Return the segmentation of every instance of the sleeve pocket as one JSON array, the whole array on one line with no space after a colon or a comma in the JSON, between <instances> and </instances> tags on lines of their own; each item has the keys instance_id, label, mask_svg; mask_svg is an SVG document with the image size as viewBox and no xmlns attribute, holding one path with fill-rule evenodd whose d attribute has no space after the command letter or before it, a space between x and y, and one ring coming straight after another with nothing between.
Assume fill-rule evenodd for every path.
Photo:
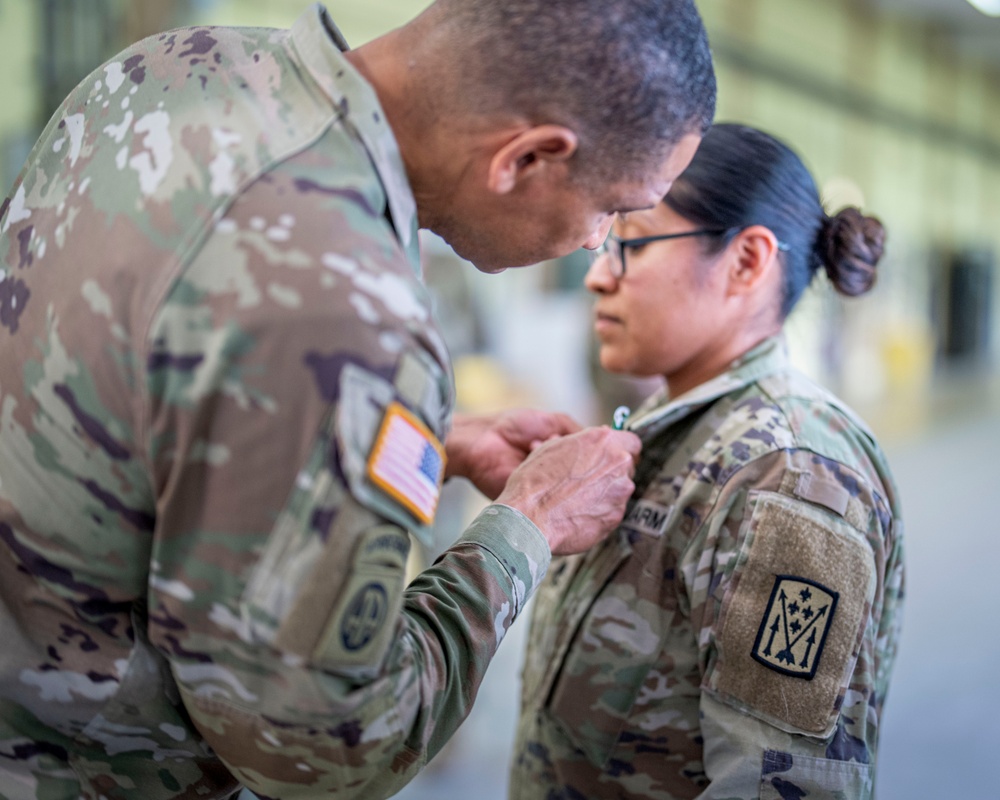
<instances>
[{"instance_id":1,"label":"sleeve pocket","mask_svg":"<svg viewBox=\"0 0 1000 800\"><path fill-rule=\"evenodd\" d=\"M409 540L406 531L360 504L340 488L335 503L323 492L290 504L275 527L241 597L241 613L252 641L265 643L304 662L346 677L362 679L378 674L391 641L401 605ZM332 519L324 531L317 530L317 518L328 514Z\"/></svg>"},{"instance_id":2,"label":"sleeve pocket","mask_svg":"<svg viewBox=\"0 0 1000 800\"><path fill-rule=\"evenodd\" d=\"M871 765L853 761L846 761L792 754L775 750L766 750L763 756L759 800L787 800L792 797L804 800L842 800L847 797L853 800L863 800L871 797L873 779Z\"/></svg>"},{"instance_id":3,"label":"sleeve pocket","mask_svg":"<svg viewBox=\"0 0 1000 800\"><path fill-rule=\"evenodd\" d=\"M308 461L299 472L293 488L248 579L240 601L241 634L247 641L269 645L291 657L346 677L362 679L377 674L392 640L400 609L409 541L408 531L417 527L411 514L401 504L382 492L366 478L367 457L387 408L396 398L392 385L367 371L347 364L342 373L340 402L331 409L320 429Z\"/></svg>"}]
</instances>

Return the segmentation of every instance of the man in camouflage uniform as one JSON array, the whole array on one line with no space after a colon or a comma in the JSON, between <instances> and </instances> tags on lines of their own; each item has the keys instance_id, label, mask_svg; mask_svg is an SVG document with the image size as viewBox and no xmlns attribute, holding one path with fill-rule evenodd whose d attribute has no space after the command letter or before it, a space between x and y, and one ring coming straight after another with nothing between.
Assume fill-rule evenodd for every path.
<instances>
[{"instance_id":1,"label":"man in camouflage uniform","mask_svg":"<svg viewBox=\"0 0 1000 800\"><path fill-rule=\"evenodd\" d=\"M449 362L419 278L417 225L434 228L484 270L529 263L601 241L614 211L654 204L687 161L714 108L714 83L703 28L689 0L649 3L662 22L626 37L604 36L602 50L560 51L552 32L577 14L582 35L602 30L608 3L441 0L409 25L350 53L322 7L309 8L290 31L202 28L173 31L138 43L86 78L54 115L0 211L0 794L5 798L222 798L246 786L267 797L381 797L393 793L433 756L465 717L492 655L556 554L584 551L621 520L639 442L632 434L594 428L532 448L575 427L562 416L525 412L452 422L453 388ZM463 475L496 499L437 563L403 590L409 531L420 536L433 520L441 480ZM580 83L581 62L610 78L605 94L634 106L631 159L612 165L596 158L606 142L582 110L604 120L607 108L572 103L563 83ZM539 96L514 97L528 82L508 73L484 82L522 40L530 58L547 58L556 77ZM652 72L635 69L631 56L652 59Z\"/></svg>"},{"instance_id":2,"label":"man in camouflage uniform","mask_svg":"<svg viewBox=\"0 0 1000 800\"><path fill-rule=\"evenodd\" d=\"M525 667L521 715L512 776L511 798L604 798L766 800L871 797L880 713L896 648L903 578L902 537L898 499L885 459L865 425L835 398L790 367L780 335L757 346L724 373L671 401L664 392L652 397L628 424L643 439L643 455L635 478L637 489L618 532L587 553L556 560L536 597Z\"/></svg>"}]
</instances>

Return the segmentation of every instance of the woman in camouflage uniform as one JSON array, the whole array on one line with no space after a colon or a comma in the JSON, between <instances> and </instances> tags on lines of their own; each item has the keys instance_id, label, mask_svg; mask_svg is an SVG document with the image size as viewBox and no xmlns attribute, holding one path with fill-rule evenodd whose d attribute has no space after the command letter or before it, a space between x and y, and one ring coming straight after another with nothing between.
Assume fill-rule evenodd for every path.
<instances>
[{"instance_id":1,"label":"woman in camouflage uniform","mask_svg":"<svg viewBox=\"0 0 1000 800\"><path fill-rule=\"evenodd\" d=\"M881 223L851 207L827 216L812 178L795 153L767 134L738 125L717 125L709 132L691 164L658 207L621 217L585 282L596 296L595 321L602 366L614 373L666 376L666 388L643 404L627 425L644 440L637 486L618 534L587 554L554 561L536 602L529 641L511 792L513 798L727 798L866 798L872 795L879 722L897 642L903 581L899 500L884 456L870 431L844 404L789 365L782 331L784 320L821 267L840 294L859 295L871 288L885 237Z\"/></svg>"}]
</instances>

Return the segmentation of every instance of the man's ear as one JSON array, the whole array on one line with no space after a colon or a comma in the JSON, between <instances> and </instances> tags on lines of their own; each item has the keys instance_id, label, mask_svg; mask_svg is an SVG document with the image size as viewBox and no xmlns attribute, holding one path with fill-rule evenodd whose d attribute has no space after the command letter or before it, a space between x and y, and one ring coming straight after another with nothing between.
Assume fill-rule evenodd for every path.
<instances>
[{"instance_id":1,"label":"man's ear","mask_svg":"<svg viewBox=\"0 0 1000 800\"><path fill-rule=\"evenodd\" d=\"M771 278L781 270L778 261L779 250L777 238L769 228L761 225L755 225L742 230L730 245L732 256L729 272L729 294L748 294L757 290L763 282Z\"/></svg>"},{"instance_id":2,"label":"man's ear","mask_svg":"<svg viewBox=\"0 0 1000 800\"><path fill-rule=\"evenodd\" d=\"M519 182L550 166L567 162L578 149L578 136L567 127L551 124L545 124L523 130L496 151L490 163L488 178L488 188L499 195L512 192Z\"/></svg>"}]
</instances>

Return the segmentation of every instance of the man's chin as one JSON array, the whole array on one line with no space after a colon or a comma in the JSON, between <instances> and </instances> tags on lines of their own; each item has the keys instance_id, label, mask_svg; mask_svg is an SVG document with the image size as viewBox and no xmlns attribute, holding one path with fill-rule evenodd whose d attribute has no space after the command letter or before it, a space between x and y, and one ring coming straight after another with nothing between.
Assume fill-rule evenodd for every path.
<instances>
[{"instance_id":1,"label":"man's chin","mask_svg":"<svg viewBox=\"0 0 1000 800\"><path fill-rule=\"evenodd\" d=\"M522 254L486 252L479 248L473 246L468 248L448 242L449 245L458 256L473 265L478 271L488 274L500 274L508 269L535 265L545 260L550 256L543 256L535 258Z\"/></svg>"},{"instance_id":2,"label":"man's chin","mask_svg":"<svg viewBox=\"0 0 1000 800\"><path fill-rule=\"evenodd\" d=\"M507 266L485 265L476 262L472 262L478 271L488 274L499 274L506 271L509 267Z\"/></svg>"},{"instance_id":3,"label":"man's chin","mask_svg":"<svg viewBox=\"0 0 1000 800\"><path fill-rule=\"evenodd\" d=\"M469 259L479 271L489 274L498 274L510 269L528 267L542 263L548 257L536 258L529 258L513 256L505 258L489 257Z\"/></svg>"},{"instance_id":4,"label":"man's chin","mask_svg":"<svg viewBox=\"0 0 1000 800\"><path fill-rule=\"evenodd\" d=\"M453 245L450 245L456 254L464 260L470 263L479 271L488 274L497 274L503 272L513 265L510 262L491 254L485 254L478 252L467 251L463 248Z\"/></svg>"}]
</instances>

